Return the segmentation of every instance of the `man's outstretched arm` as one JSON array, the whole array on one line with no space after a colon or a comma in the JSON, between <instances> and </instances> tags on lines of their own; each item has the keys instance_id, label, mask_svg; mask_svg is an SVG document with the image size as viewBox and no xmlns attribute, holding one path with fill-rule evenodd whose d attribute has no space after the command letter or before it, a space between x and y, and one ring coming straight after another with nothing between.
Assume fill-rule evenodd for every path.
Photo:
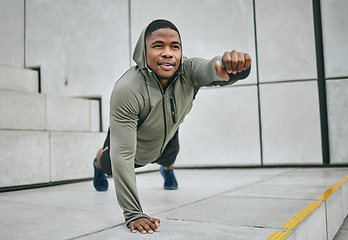
<instances>
[{"instance_id":1,"label":"man's outstretched arm","mask_svg":"<svg viewBox=\"0 0 348 240\"><path fill-rule=\"evenodd\" d=\"M199 89L204 86L223 86L230 85L234 83L239 80L245 79L249 75L251 68L251 57L246 53L239 52L235 50L229 52L225 52L223 56L217 56L210 60L199 58L189 58L184 61L184 70L191 79L187 79L188 84L192 83L194 87Z\"/></svg>"}]
</instances>

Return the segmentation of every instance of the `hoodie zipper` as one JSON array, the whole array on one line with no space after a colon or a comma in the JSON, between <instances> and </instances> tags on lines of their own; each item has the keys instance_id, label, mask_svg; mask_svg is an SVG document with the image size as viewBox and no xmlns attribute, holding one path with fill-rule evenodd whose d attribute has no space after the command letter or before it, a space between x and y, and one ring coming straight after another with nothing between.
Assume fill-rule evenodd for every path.
<instances>
[{"instance_id":1,"label":"hoodie zipper","mask_svg":"<svg viewBox=\"0 0 348 240\"><path fill-rule=\"evenodd\" d=\"M163 149L167 135L166 133L167 131L166 117L165 104L165 93L166 92L162 91L162 98L163 108L164 124L164 138L161 149L161 154L163 151Z\"/></svg>"}]
</instances>

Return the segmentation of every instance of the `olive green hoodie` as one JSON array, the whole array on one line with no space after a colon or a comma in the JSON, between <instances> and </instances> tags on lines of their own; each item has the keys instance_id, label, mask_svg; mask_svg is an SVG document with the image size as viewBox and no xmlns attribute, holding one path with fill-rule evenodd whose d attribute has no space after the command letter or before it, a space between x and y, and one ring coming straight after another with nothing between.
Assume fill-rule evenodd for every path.
<instances>
[{"instance_id":1,"label":"olive green hoodie","mask_svg":"<svg viewBox=\"0 0 348 240\"><path fill-rule=\"evenodd\" d=\"M208 60L197 58L182 58L180 67L168 86L164 91L154 72L147 68L145 46L145 29L141 34L134 51L133 59L137 65L129 69L116 83L112 93L110 105L110 153L113 175L118 202L124 213L126 224L137 219L145 217L151 220L149 216L143 213L137 191L134 164L145 165L157 160L167 144L172 138L182 122L191 109L195 93L201 86L231 84L248 76L250 69L232 76L229 82L224 81L215 74L215 66L217 60L221 61L221 56Z\"/></svg>"}]
</instances>

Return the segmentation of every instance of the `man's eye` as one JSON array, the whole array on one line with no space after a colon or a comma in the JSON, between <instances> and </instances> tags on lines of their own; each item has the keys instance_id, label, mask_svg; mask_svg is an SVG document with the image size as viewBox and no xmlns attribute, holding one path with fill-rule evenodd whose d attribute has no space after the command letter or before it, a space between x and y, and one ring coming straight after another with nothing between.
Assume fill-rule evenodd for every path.
<instances>
[{"instance_id":1,"label":"man's eye","mask_svg":"<svg viewBox=\"0 0 348 240\"><path fill-rule=\"evenodd\" d=\"M180 46L175 45L173 46L171 47L175 49L180 49Z\"/></svg>"},{"instance_id":2,"label":"man's eye","mask_svg":"<svg viewBox=\"0 0 348 240\"><path fill-rule=\"evenodd\" d=\"M161 45L155 45L152 47L157 48L161 48L163 46Z\"/></svg>"}]
</instances>

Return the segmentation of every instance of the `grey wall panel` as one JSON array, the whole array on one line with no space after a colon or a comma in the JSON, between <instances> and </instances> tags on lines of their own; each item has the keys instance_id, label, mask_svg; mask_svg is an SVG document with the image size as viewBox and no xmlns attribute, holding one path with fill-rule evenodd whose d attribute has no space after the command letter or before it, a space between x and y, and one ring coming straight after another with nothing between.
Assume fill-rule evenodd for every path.
<instances>
[{"instance_id":1,"label":"grey wall panel","mask_svg":"<svg viewBox=\"0 0 348 240\"><path fill-rule=\"evenodd\" d=\"M98 1L88 0L78 0L74 1L64 0L57 1L53 0L32 0L27 2L26 11L26 63L27 67L36 66L41 66L41 74L42 92L47 93L53 93L58 95L81 96L101 96L108 100L113 86L118 77L129 67L129 42L128 19L128 0L115 1L111 0Z\"/></svg>"},{"instance_id":2,"label":"grey wall panel","mask_svg":"<svg viewBox=\"0 0 348 240\"><path fill-rule=\"evenodd\" d=\"M325 64L325 69L326 77L332 78L337 77L348 77L348 68L347 64L348 54L348 17L347 13L348 5L348 1L344 0L337 0L333 1L329 0L321 0L322 23L323 33L324 56Z\"/></svg>"},{"instance_id":3,"label":"grey wall panel","mask_svg":"<svg viewBox=\"0 0 348 240\"><path fill-rule=\"evenodd\" d=\"M50 95L46 95L47 117L47 130L52 131L82 131L86 132L90 131L90 100L86 99L82 99L65 97Z\"/></svg>"},{"instance_id":4,"label":"grey wall panel","mask_svg":"<svg viewBox=\"0 0 348 240\"><path fill-rule=\"evenodd\" d=\"M9 66L24 67L24 0L1 0L0 3L0 60L0 64Z\"/></svg>"},{"instance_id":5,"label":"grey wall panel","mask_svg":"<svg viewBox=\"0 0 348 240\"><path fill-rule=\"evenodd\" d=\"M90 100L90 111L89 109L90 117L90 131L93 132L99 132L100 130L100 110L99 101L95 100Z\"/></svg>"},{"instance_id":6,"label":"grey wall panel","mask_svg":"<svg viewBox=\"0 0 348 240\"><path fill-rule=\"evenodd\" d=\"M258 54L259 77L260 82L267 82L302 79L317 79L316 64L316 59L314 35L313 15L312 4L312 0L256 0L256 19Z\"/></svg>"},{"instance_id":7,"label":"grey wall panel","mask_svg":"<svg viewBox=\"0 0 348 240\"><path fill-rule=\"evenodd\" d=\"M174 5L173 1L165 0L152 0L150 5L147 1L133 0L131 2L132 27L131 31L132 35L132 49L133 49L142 30L153 20L160 18L171 20L178 28L182 37L184 55L188 57L201 57L210 59L218 55L222 55L226 51L236 50L249 53L254 61L250 77L246 80L237 84L245 84L256 83L256 68L255 53L254 30L253 11L252 0L226 0L206 1L184 0L175 1Z\"/></svg>"},{"instance_id":8,"label":"grey wall panel","mask_svg":"<svg viewBox=\"0 0 348 240\"><path fill-rule=\"evenodd\" d=\"M93 177L93 160L96 156L97 151L101 148L106 135L105 133L96 133L52 132L50 135L51 163L51 181L58 181Z\"/></svg>"},{"instance_id":9,"label":"grey wall panel","mask_svg":"<svg viewBox=\"0 0 348 240\"><path fill-rule=\"evenodd\" d=\"M19 91L24 92L37 93L39 88L38 87L39 78L38 76L38 72L33 70L20 68L18 67L9 67L0 65L0 89L3 89Z\"/></svg>"},{"instance_id":10,"label":"grey wall panel","mask_svg":"<svg viewBox=\"0 0 348 240\"><path fill-rule=\"evenodd\" d=\"M10 129L33 130L46 130L46 100L44 95L6 90L0 90L0 107L1 111L0 120L0 129Z\"/></svg>"},{"instance_id":11,"label":"grey wall panel","mask_svg":"<svg viewBox=\"0 0 348 240\"><path fill-rule=\"evenodd\" d=\"M102 116L102 123L103 131L106 132L108 131L109 125L109 121L110 99L106 99L108 100L103 100L102 103L102 112L101 110Z\"/></svg>"},{"instance_id":12,"label":"grey wall panel","mask_svg":"<svg viewBox=\"0 0 348 240\"><path fill-rule=\"evenodd\" d=\"M267 84L260 86L261 120L262 132L263 161L265 165L272 164L322 164L321 143L321 139L317 83L314 81L308 81L306 82Z\"/></svg>"},{"instance_id":13,"label":"grey wall panel","mask_svg":"<svg viewBox=\"0 0 348 240\"><path fill-rule=\"evenodd\" d=\"M348 141L348 78L343 80L333 80L327 81L327 94L328 116L329 130L330 152L330 160L332 164L337 164L348 163L348 147L347 149Z\"/></svg>"},{"instance_id":14,"label":"grey wall panel","mask_svg":"<svg viewBox=\"0 0 348 240\"><path fill-rule=\"evenodd\" d=\"M188 116L180 129L180 140L181 148L176 165L182 166L243 165L261 165L260 150L259 119L257 101L257 90L255 86L244 86L242 87L230 87L206 89L202 89L198 94L191 112Z\"/></svg>"},{"instance_id":15,"label":"grey wall panel","mask_svg":"<svg viewBox=\"0 0 348 240\"><path fill-rule=\"evenodd\" d=\"M0 187L5 187L41 183L50 181L49 162L49 133L40 131L24 131L4 130L0 130L0 142L2 157L1 156L0 179Z\"/></svg>"}]
</instances>

